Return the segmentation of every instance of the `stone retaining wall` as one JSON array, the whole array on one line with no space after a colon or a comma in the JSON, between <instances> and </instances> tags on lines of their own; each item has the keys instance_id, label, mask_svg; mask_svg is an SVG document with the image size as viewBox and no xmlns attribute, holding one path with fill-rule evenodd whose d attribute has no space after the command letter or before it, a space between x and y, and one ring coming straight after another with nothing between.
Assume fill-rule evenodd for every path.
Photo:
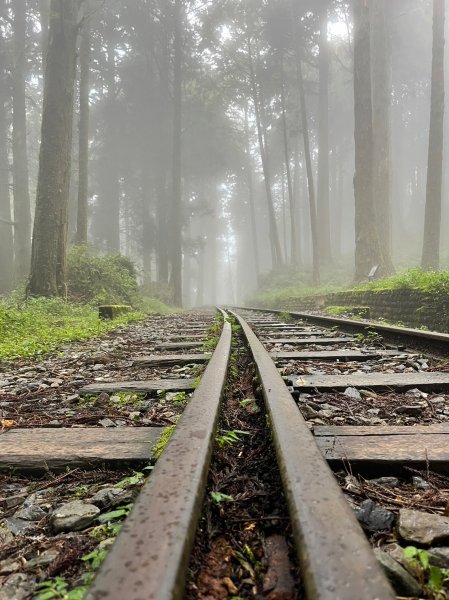
<instances>
[{"instance_id":1,"label":"stone retaining wall","mask_svg":"<svg viewBox=\"0 0 449 600\"><path fill-rule=\"evenodd\" d=\"M433 330L449 333L449 294L438 295L410 289L398 289L385 291L341 292L320 296L312 296L305 298L292 298L278 302L277 308L281 310L319 310L329 306L345 306L352 307L359 306L370 307L370 318L377 319L382 318L389 322L402 323L407 326L417 328L424 327Z\"/></svg>"}]
</instances>

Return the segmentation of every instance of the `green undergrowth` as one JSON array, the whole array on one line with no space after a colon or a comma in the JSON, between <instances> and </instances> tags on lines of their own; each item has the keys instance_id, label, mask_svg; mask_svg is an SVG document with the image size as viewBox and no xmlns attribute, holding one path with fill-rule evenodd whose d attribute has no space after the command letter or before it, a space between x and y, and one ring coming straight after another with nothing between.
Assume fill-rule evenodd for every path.
<instances>
[{"instance_id":1,"label":"green undergrowth","mask_svg":"<svg viewBox=\"0 0 449 600\"><path fill-rule=\"evenodd\" d=\"M28 357L41 354L55 349L62 344L73 341L79 341L98 336L130 321L142 318L142 314L137 312L124 314L113 320L100 320L98 316L98 308L90 305L67 303L60 299L33 298L28 300L25 304L18 304L9 299L0 301L0 360Z\"/></svg>"},{"instance_id":2,"label":"green undergrowth","mask_svg":"<svg viewBox=\"0 0 449 600\"><path fill-rule=\"evenodd\" d=\"M419 268L412 268L390 277L362 284L354 288L354 291L382 291L404 289L417 290L433 294L449 294L449 271L426 271Z\"/></svg>"},{"instance_id":3,"label":"green undergrowth","mask_svg":"<svg viewBox=\"0 0 449 600\"><path fill-rule=\"evenodd\" d=\"M56 349L62 344L74 341L80 341L102 335L126 323L140 319L152 312L161 312L157 310L151 310L151 301L144 311L126 313L113 320L100 320L98 316L98 306L67 302L57 298L46 299L42 298L29 298L26 302L17 295L0 300L0 360L9 360L39 355Z\"/></svg>"},{"instance_id":4,"label":"green undergrowth","mask_svg":"<svg viewBox=\"0 0 449 600\"><path fill-rule=\"evenodd\" d=\"M249 306L254 305L261 307L272 308L283 305L287 302L294 304L296 299L299 303L307 299L339 292L357 292L370 291L375 293L403 289L414 290L436 295L449 295L449 271L425 271L419 268L412 268L392 276L354 286L346 286L346 287L330 285L317 288L312 288L306 285L298 285L282 287L274 287L260 290L246 301Z\"/></svg>"}]
</instances>

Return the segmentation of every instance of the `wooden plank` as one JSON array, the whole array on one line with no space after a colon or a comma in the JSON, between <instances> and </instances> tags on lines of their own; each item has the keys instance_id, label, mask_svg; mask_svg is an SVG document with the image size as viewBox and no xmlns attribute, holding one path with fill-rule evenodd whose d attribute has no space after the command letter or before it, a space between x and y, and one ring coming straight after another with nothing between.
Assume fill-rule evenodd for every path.
<instances>
[{"instance_id":1,"label":"wooden plank","mask_svg":"<svg viewBox=\"0 0 449 600\"><path fill-rule=\"evenodd\" d=\"M318 436L314 439L328 462L349 463L353 466L364 464L373 466L382 464L401 468L406 464L428 464L431 468L448 471L449 467L449 433L435 433L431 434L417 433L413 435L408 434L400 435L388 435Z\"/></svg>"},{"instance_id":2,"label":"wooden plank","mask_svg":"<svg viewBox=\"0 0 449 600\"><path fill-rule=\"evenodd\" d=\"M363 436L410 435L412 436L417 434L424 435L445 434L449 435L449 425L445 423L440 424L407 426L389 426L387 425L377 426L315 426L313 430L315 437L335 436L339 438L349 436Z\"/></svg>"},{"instance_id":3,"label":"wooden plank","mask_svg":"<svg viewBox=\"0 0 449 600\"><path fill-rule=\"evenodd\" d=\"M187 349L200 348L205 344L202 342L170 342L168 343L163 343L156 346L155 349L160 350L170 350L183 349Z\"/></svg>"},{"instance_id":4,"label":"wooden plank","mask_svg":"<svg viewBox=\"0 0 449 600\"><path fill-rule=\"evenodd\" d=\"M197 364L203 363L210 359L210 353L199 353L197 354L184 354L168 355L170 354L162 355L153 355L136 357L132 359L133 363L133 366L153 366L174 365Z\"/></svg>"},{"instance_id":5,"label":"wooden plank","mask_svg":"<svg viewBox=\"0 0 449 600\"><path fill-rule=\"evenodd\" d=\"M412 373L399 373L395 374L383 373L354 373L346 375L306 375L292 379L293 385L297 389L340 390L348 387L389 390L389 388L400 391L417 387L422 390L440 391L449 389L449 373L439 372L414 372Z\"/></svg>"},{"instance_id":6,"label":"wooden plank","mask_svg":"<svg viewBox=\"0 0 449 600\"><path fill-rule=\"evenodd\" d=\"M264 343L269 343L276 344L274 343L297 345L317 344L322 345L338 344L347 343L354 343L357 341L353 338L348 337L344 338L343 337L327 338L311 337L309 338L278 338L280 339L272 338L263 340Z\"/></svg>"},{"instance_id":7,"label":"wooden plank","mask_svg":"<svg viewBox=\"0 0 449 600\"><path fill-rule=\"evenodd\" d=\"M293 352L282 352L274 351L270 352L270 356L275 360L308 360L331 361L341 360L344 361L359 361L372 360L384 357L404 356L404 352L394 351L364 352L366 353L348 350L343 350L341 351L321 351L309 352L305 351Z\"/></svg>"},{"instance_id":8,"label":"wooden plank","mask_svg":"<svg viewBox=\"0 0 449 600\"><path fill-rule=\"evenodd\" d=\"M137 381L125 381L103 382L93 383L79 389L79 394L97 394L103 392L109 393L116 392L143 392L147 393L156 392L160 390L168 391L193 390L195 386L195 379L166 379L162 380Z\"/></svg>"},{"instance_id":9,"label":"wooden plank","mask_svg":"<svg viewBox=\"0 0 449 600\"><path fill-rule=\"evenodd\" d=\"M201 339L205 339L206 337L207 336L203 333L197 334L180 334L182 333L175 335L164 336L164 339L172 341L176 341Z\"/></svg>"},{"instance_id":10,"label":"wooden plank","mask_svg":"<svg viewBox=\"0 0 449 600\"><path fill-rule=\"evenodd\" d=\"M301 337L314 337L312 336L321 337L326 337L332 336L332 331L326 331L323 329L303 329L299 331L295 331L291 329L281 329L283 330L271 331L264 331L262 335L260 336L263 342L263 336L274 339L279 338L284 338L289 336L293 337L295 335Z\"/></svg>"},{"instance_id":11,"label":"wooden plank","mask_svg":"<svg viewBox=\"0 0 449 600\"><path fill-rule=\"evenodd\" d=\"M13 469L24 471L32 471L49 469L53 471L62 469L78 467L97 467L103 464L111 466L132 462L148 461L152 454L152 447L164 429L159 427L140 427L94 428L58 428L14 429L0 434L0 470Z\"/></svg>"}]
</instances>

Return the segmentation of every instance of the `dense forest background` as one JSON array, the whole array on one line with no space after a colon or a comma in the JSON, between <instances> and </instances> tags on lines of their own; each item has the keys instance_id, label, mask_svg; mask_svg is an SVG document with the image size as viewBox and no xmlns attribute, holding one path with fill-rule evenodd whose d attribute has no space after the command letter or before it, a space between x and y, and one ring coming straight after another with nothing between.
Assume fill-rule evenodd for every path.
<instances>
[{"instance_id":1,"label":"dense forest background","mask_svg":"<svg viewBox=\"0 0 449 600\"><path fill-rule=\"evenodd\" d=\"M443 135L444 97L444 0L353 0L130 0L0 0L0 291L5 293L28 280L30 294L64 295L66 253L119 254L132 258L138 268L140 281L146 292L179 305L240 301L261 285L344 283L366 279L373 266L381 276L414 264L432 268L449 266L447 135Z\"/></svg>"}]
</instances>

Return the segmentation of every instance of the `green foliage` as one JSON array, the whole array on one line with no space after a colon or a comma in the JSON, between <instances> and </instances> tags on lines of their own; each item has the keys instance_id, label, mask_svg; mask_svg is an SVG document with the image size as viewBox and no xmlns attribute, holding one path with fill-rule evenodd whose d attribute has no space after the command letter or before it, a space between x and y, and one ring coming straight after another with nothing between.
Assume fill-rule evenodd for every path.
<instances>
[{"instance_id":1,"label":"green foliage","mask_svg":"<svg viewBox=\"0 0 449 600\"><path fill-rule=\"evenodd\" d=\"M175 425L171 425L173 426L166 427L159 437L158 441L153 445L152 450L153 454L156 458L160 458L175 429Z\"/></svg>"},{"instance_id":2,"label":"green foliage","mask_svg":"<svg viewBox=\"0 0 449 600\"><path fill-rule=\"evenodd\" d=\"M424 588L431 594L435 594L438 600L449 598L448 594L443 590L444 584L449 582L449 569L444 569L430 564L431 554L425 550L411 546L408 546L403 550L404 556L409 562L410 565L418 575Z\"/></svg>"},{"instance_id":3,"label":"green foliage","mask_svg":"<svg viewBox=\"0 0 449 600\"><path fill-rule=\"evenodd\" d=\"M83 586L70 591L68 589L68 585L65 579L61 577L58 577L39 583L36 587L38 593L35 600L81 600L88 589Z\"/></svg>"},{"instance_id":4,"label":"green foliage","mask_svg":"<svg viewBox=\"0 0 449 600\"><path fill-rule=\"evenodd\" d=\"M210 495L212 500L218 505L219 505L224 502L232 502L235 500L232 496L218 492L212 491L211 490Z\"/></svg>"},{"instance_id":5,"label":"green foliage","mask_svg":"<svg viewBox=\"0 0 449 600\"><path fill-rule=\"evenodd\" d=\"M77 246L70 249L67 256L67 290L69 298L86 303L94 301L103 304L130 304L135 305L138 301L138 287L135 267L130 259L121 255L113 255L97 256L86 246Z\"/></svg>"},{"instance_id":6,"label":"green foliage","mask_svg":"<svg viewBox=\"0 0 449 600\"><path fill-rule=\"evenodd\" d=\"M141 472L136 472L131 476L127 477L123 479L113 486L119 488L124 489L138 485L144 482L146 476Z\"/></svg>"},{"instance_id":7,"label":"green foliage","mask_svg":"<svg viewBox=\"0 0 449 600\"><path fill-rule=\"evenodd\" d=\"M120 408L131 406L135 408L141 408L143 404L145 397L145 393L141 392L136 392L132 393L126 392L115 392L112 397L114 398L113 406Z\"/></svg>"},{"instance_id":8,"label":"green foliage","mask_svg":"<svg viewBox=\"0 0 449 600\"><path fill-rule=\"evenodd\" d=\"M228 431L223 430L216 438L216 442L221 449L227 446L231 446L242 441L241 435L250 435L250 433L245 431L238 430L234 430Z\"/></svg>"},{"instance_id":9,"label":"green foliage","mask_svg":"<svg viewBox=\"0 0 449 600\"><path fill-rule=\"evenodd\" d=\"M25 302L17 294L0 300L0 360L12 359L37 355L53 350L62 344L73 341L79 341L103 334L123 324L142 317L137 313L131 313L125 314L113 321L99 321L97 309L91 306L65 302L58 298L30 298Z\"/></svg>"},{"instance_id":10,"label":"green foliage","mask_svg":"<svg viewBox=\"0 0 449 600\"><path fill-rule=\"evenodd\" d=\"M449 271L429 271L418 268L412 268L393 276L364 284L354 288L357 291L381 291L399 289L403 289L418 290L434 294L449 294Z\"/></svg>"},{"instance_id":11,"label":"green foliage","mask_svg":"<svg viewBox=\"0 0 449 600\"><path fill-rule=\"evenodd\" d=\"M102 514L97 517L97 521L101 523L106 523L112 521L116 521L128 515L133 505L132 503L127 505L123 506L106 513Z\"/></svg>"}]
</instances>

